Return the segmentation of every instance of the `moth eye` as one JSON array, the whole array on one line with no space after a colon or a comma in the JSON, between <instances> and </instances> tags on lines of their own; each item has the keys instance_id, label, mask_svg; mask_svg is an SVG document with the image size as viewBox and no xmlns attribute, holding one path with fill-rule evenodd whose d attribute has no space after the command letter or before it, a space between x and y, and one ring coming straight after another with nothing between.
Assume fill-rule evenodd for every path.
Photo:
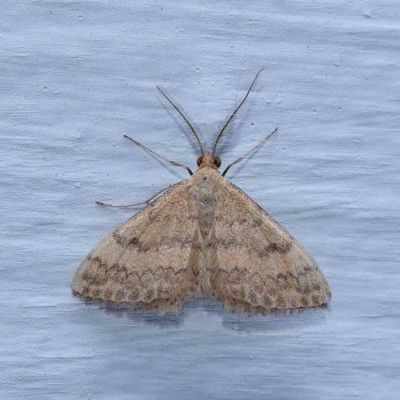
<instances>
[{"instance_id":1,"label":"moth eye","mask_svg":"<svg viewBox=\"0 0 400 400\"><path fill-rule=\"evenodd\" d=\"M217 156L215 156L214 159L214 164L218 169L221 165L221 159Z\"/></svg>"},{"instance_id":2,"label":"moth eye","mask_svg":"<svg viewBox=\"0 0 400 400\"><path fill-rule=\"evenodd\" d=\"M199 156L197 160L197 166L200 166L203 161L203 156Z\"/></svg>"}]
</instances>

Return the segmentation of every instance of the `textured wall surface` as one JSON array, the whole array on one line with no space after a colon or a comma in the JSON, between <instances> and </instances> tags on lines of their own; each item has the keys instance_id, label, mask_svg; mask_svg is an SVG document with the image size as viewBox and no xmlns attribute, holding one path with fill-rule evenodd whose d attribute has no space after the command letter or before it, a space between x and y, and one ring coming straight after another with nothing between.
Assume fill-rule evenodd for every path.
<instances>
[{"instance_id":1,"label":"textured wall surface","mask_svg":"<svg viewBox=\"0 0 400 400\"><path fill-rule=\"evenodd\" d=\"M400 70L400 1L340 1L147 1L24 1L2 2L0 61L1 91L0 202L1 234L0 325L0 399L347 399L398 400L400 391L400 276L399 272L400 188ZM185 171L164 165L121 137L126 133L166 156L193 167L199 152L179 117L166 105L154 87L161 83L185 108L207 138L211 139L219 123L240 99L258 68L266 68L248 102L238 116L220 150L224 166L249 149L277 125L280 132L251 159L234 169L227 176L251 196L298 239L316 257L331 285L334 299L327 310L283 317L246 317L222 312L220 304L200 299L189 304L180 315L160 316L126 310L109 310L100 305L87 304L71 296L70 281L80 261L102 237L136 211L107 209L95 205L94 200L125 202L143 200L162 187L187 177Z\"/></svg>"}]
</instances>

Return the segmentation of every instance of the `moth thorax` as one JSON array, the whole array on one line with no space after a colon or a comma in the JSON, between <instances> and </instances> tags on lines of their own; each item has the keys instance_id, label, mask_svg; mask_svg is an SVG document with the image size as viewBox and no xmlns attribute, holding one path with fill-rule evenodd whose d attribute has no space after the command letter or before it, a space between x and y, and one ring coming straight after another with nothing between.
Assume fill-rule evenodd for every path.
<instances>
[{"instance_id":1,"label":"moth thorax","mask_svg":"<svg viewBox=\"0 0 400 400\"><path fill-rule=\"evenodd\" d=\"M204 154L200 156L199 156L197 160L197 164L199 168L199 169L207 167L208 168L212 168L216 170L221 166L221 161L219 157L211 154Z\"/></svg>"}]
</instances>

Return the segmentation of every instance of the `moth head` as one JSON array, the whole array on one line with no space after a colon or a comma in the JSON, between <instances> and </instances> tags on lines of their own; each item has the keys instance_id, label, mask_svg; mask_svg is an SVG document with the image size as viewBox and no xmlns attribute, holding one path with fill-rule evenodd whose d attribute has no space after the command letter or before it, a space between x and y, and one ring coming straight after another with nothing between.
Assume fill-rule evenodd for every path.
<instances>
[{"instance_id":1,"label":"moth head","mask_svg":"<svg viewBox=\"0 0 400 400\"><path fill-rule=\"evenodd\" d=\"M197 160L198 169L209 168L216 170L221 166L221 161L219 157L215 155L221 139L226 132L229 125L239 110L246 101L259 75L263 69L258 71L244 97L237 107L228 115L218 131L213 141L212 147L210 152L206 152L203 142L200 135L197 131L189 116L181 108L174 100L170 98L160 86L156 87L163 96L180 115L189 128L198 143L201 153ZM247 154L228 166L222 174L224 177L230 167L249 155L252 152ZM187 169L190 175L193 175L192 171L187 167L175 162L171 165L177 165ZM255 150L262 144L256 146L254 150Z\"/></svg>"},{"instance_id":2,"label":"moth head","mask_svg":"<svg viewBox=\"0 0 400 400\"><path fill-rule=\"evenodd\" d=\"M197 165L199 169L204 168L212 168L216 170L221 166L221 160L219 157L212 154L204 154L200 156L199 156L197 160Z\"/></svg>"}]
</instances>

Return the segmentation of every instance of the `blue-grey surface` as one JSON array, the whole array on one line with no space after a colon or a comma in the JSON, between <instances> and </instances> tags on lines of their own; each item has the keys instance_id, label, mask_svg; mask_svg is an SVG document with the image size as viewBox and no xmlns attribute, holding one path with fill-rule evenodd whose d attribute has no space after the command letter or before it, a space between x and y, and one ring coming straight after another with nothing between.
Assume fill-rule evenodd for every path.
<instances>
[{"instance_id":1,"label":"blue-grey surface","mask_svg":"<svg viewBox=\"0 0 400 400\"><path fill-rule=\"evenodd\" d=\"M25 1L2 2L0 61L1 84L0 211L1 222L0 345L1 366L0 399L374 399L397 400L400 395L400 276L399 272L400 182L400 94L400 4L398 0L310 1L198 1ZM328 310L283 317L244 317L223 312L219 304L202 300L191 303L181 315L161 316L86 304L71 296L70 280L81 259L107 233L135 211L107 209L94 205L94 199L127 202L142 200L168 184L187 177L185 171L165 166L121 137L126 132L163 155L194 167L198 152L184 125L155 90L155 84L162 84L185 108L209 139L222 119L232 109L261 65L267 68L222 146L224 166L249 149L277 125L281 131L251 159L231 171L229 178L243 189L304 244L317 259L331 284L333 300Z\"/></svg>"}]
</instances>

